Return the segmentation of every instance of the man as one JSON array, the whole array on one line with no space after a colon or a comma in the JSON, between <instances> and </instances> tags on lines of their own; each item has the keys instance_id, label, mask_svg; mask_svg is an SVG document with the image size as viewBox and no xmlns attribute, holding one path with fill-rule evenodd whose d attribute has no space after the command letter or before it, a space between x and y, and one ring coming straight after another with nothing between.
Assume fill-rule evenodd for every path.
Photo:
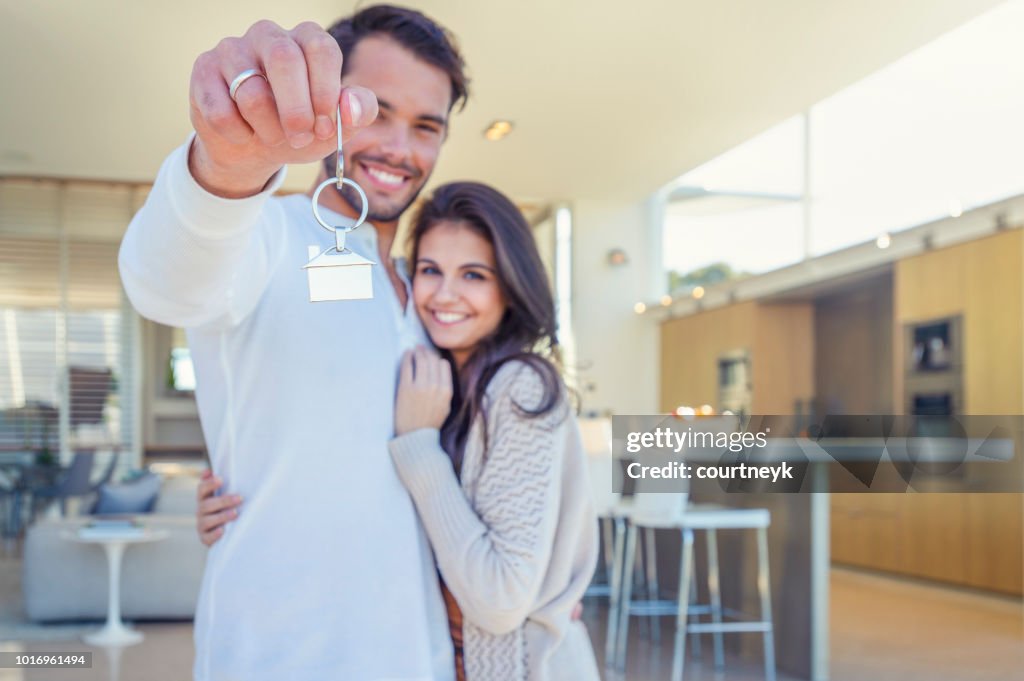
<instances>
[{"instance_id":1,"label":"man","mask_svg":"<svg viewBox=\"0 0 1024 681\"><path fill-rule=\"evenodd\" d=\"M195 138L167 158L148 200L130 225L121 248L120 267L127 294L142 314L161 323L187 327L197 374L197 399L214 470L228 493L216 503L227 518L243 497L246 509L229 526L203 538L209 542L224 534L209 551L196 617L194 678L198 681L449 679L454 675L451 643L430 550L409 499L394 471L385 445L391 436L396 369L402 350L426 340L408 300L406 274L389 257L399 218L427 182L447 133L449 112L467 96L462 59L444 30L416 11L378 5L361 11L326 31L307 23L287 31L269 22L257 22L242 38L228 38L196 60L189 89ZM282 180L284 164L326 160L332 174L338 101L349 138L345 145L345 174L366 189L370 213L368 224L350 233L346 244L375 263L373 300L310 304L303 269L308 245L331 246L334 238L312 219L308 197L269 198ZM359 214L359 197L330 189L319 200L342 224Z\"/></svg>"}]
</instances>

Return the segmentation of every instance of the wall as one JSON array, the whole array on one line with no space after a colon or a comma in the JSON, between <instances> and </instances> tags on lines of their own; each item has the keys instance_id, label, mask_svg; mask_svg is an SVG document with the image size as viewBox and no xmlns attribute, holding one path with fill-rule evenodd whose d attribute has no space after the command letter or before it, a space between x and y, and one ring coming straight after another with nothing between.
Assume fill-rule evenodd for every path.
<instances>
[{"instance_id":1,"label":"wall","mask_svg":"<svg viewBox=\"0 0 1024 681\"><path fill-rule=\"evenodd\" d=\"M168 362L173 344L173 329L144 319L141 322L141 344L143 364L142 403L142 427L144 451L149 455L164 453L180 454L201 453L205 446L194 395L190 393L173 394L167 387Z\"/></svg>"},{"instance_id":2,"label":"wall","mask_svg":"<svg viewBox=\"0 0 1024 681\"><path fill-rule=\"evenodd\" d=\"M573 226L573 320L577 352L578 382L583 410L624 414L642 414L657 413L658 327L649 315L640 318L632 309L637 301L650 301L661 293L652 289L651 268L661 269L660 243L653 238L651 205L645 203L581 200L572 204ZM628 255L629 263L615 268L607 264L606 255L612 248L622 248Z\"/></svg>"},{"instance_id":3,"label":"wall","mask_svg":"<svg viewBox=\"0 0 1024 681\"><path fill-rule=\"evenodd\" d=\"M699 406L707 403L718 409L718 357L737 350L750 350L752 375L752 414L793 414L797 401L805 403L813 396L813 307L808 303L770 304L743 302L664 322L661 329L661 364L660 403L662 411L671 411L680 405Z\"/></svg>"},{"instance_id":4,"label":"wall","mask_svg":"<svg viewBox=\"0 0 1024 681\"><path fill-rule=\"evenodd\" d=\"M815 392L819 412L833 414L893 414L893 286L891 273L882 277L858 284L854 290L834 294L815 300Z\"/></svg>"},{"instance_id":5,"label":"wall","mask_svg":"<svg viewBox=\"0 0 1024 681\"><path fill-rule=\"evenodd\" d=\"M815 351L813 332L813 306L809 303L759 304L756 309L756 325L752 356L753 414L793 415L801 408L805 414L814 394L813 374Z\"/></svg>"}]
</instances>

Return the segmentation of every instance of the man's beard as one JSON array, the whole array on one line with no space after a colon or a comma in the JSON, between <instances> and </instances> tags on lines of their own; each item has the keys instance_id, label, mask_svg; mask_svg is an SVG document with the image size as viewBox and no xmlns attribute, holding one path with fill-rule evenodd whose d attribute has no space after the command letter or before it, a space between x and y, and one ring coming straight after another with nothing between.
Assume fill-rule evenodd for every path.
<instances>
[{"instance_id":1,"label":"man's beard","mask_svg":"<svg viewBox=\"0 0 1024 681\"><path fill-rule=\"evenodd\" d=\"M397 221L416 200L426 184L425 179L420 185L400 207L387 210L376 209L371 205L368 211L367 220L372 223L385 223ZM362 199L356 190L348 184L344 184L340 189L334 188L357 215L361 214L363 208ZM324 159L324 164L328 177L332 177L336 170L336 157L330 156Z\"/></svg>"},{"instance_id":2,"label":"man's beard","mask_svg":"<svg viewBox=\"0 0 1024 681\"><path fill-rule=\"evenodd\" d=\"M409 199L400 206L387 211L375 210L372 204L368 213L367 220L373 223L384 223L393 222L399 219L418 197L424 186L423 184L410 195ZM338 192L355 213L361 213L362 207L362 199L354 188L346 184Z\"/></svg>"}]
</instances>

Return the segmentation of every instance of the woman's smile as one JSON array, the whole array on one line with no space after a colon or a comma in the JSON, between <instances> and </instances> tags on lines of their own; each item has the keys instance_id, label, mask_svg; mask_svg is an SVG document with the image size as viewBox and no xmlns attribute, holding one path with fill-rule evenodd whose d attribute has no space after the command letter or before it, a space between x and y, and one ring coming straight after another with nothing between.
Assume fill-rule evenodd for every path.
<instances>
[{"instance_id":1,"label":"woman's smile","mask_svg":"<svg viewBox=\"0 0 1024 681\"><path fill-rule=\"evenodd\" d=\"M445 325L453 325L464 321L470 318L470 314L436 310L431 310L431 313L434 319L439 323Z\"/></svg>"}]
</instances>

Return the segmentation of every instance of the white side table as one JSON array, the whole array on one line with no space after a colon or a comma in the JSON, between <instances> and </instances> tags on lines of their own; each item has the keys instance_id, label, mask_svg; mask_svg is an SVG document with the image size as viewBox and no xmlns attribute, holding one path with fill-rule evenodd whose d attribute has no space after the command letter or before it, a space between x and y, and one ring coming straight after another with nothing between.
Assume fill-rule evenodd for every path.
<instances>
[{"instance_id":1,"label":"white side table","mask_svg":"<svg viewBox=\"0 0 1024 681\"><path fill-rule=\"evenodd\" d=\"M82 530L63 533L63 538L81 543L102 545L107 556L109 581L108 606L107 620L105 626L100 630L82 637L85 643L96 646L122 646L140 643L144 637L142 633L125 625L121 619L120 596L120 577L123 554L126 547L131 544L158 541L168 537L168 532L164 530L141 529L120 531L108 530L94 534L82 534Z\"/></svg>"}]
</instances>

